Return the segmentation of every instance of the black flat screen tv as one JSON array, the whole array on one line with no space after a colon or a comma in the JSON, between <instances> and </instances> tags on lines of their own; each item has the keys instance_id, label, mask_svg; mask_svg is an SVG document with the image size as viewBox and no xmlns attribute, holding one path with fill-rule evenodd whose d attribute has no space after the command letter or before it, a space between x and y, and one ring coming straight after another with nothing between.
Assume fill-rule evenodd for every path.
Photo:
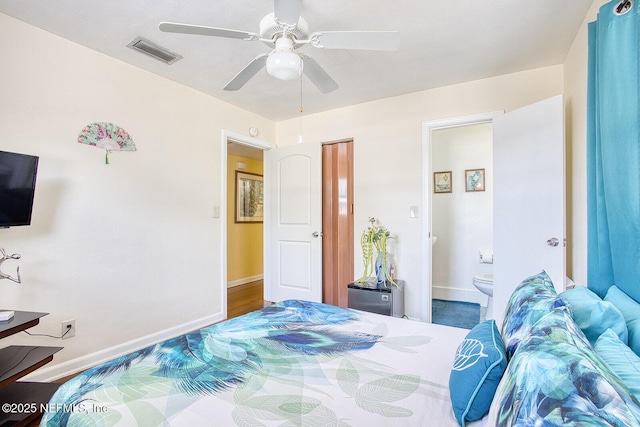
<instances>
[{"instance_id":1,"label":"black flat screen tv","mask_svg":"<svg viewBox=\"0 0 640 427\"><path fill-rule=\"evenodd\" d=\"M0 228L5 228L15 226L31 225L31 220L35 189L37 169L39 157L30 155L0 151Z\"/></svg>"}]
</instances>

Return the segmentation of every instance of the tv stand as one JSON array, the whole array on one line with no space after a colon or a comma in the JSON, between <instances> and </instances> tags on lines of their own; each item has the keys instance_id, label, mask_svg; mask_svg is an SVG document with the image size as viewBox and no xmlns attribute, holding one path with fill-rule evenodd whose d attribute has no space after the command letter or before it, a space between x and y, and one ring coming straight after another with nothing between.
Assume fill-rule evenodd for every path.
<instances>
[{"instance_id":1,"label":"tv stand","mask_svg":"<svg viewBox=\"0 0 640 427\"><path fill-rule=\"evenodd\" d=\"M46 405L53 394L60 384L29 382L16 382L17 380L50 362L56 352L60 351L63 347L27 346L11 345L0 350L0 405L0 425L27 426L41 418L41 411ZM17 333L37 325L40 318L49 313L15 311L14 317L6 321L0 321L0 339Z\"/></svg>"}]
</instances>

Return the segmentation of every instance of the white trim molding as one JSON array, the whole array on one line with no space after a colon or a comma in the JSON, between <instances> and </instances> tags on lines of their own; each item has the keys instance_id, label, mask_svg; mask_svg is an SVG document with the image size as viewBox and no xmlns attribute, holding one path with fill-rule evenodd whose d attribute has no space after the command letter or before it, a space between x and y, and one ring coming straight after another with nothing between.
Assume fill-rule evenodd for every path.
<instances>
[{"instance_id":1,"label":"white trim molding","mask_svg":"<svg viewBox=\"0 0 640 427\"><path fill-rule=\"evenodd\" d=\"M253 276L239 279L227 282L227 288L229 288L246 284L260 280L263 280L264 275L255 275L257 276Z\"/></svg>"}]
</instances>

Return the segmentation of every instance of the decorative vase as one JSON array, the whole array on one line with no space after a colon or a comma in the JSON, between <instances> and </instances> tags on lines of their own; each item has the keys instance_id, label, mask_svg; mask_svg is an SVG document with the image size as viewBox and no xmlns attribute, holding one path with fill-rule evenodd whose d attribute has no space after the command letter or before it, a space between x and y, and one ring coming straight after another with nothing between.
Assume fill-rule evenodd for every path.
<instances>
[{"instance_id":1,"label":"decorative vase","mask_svg":"<svg viewBox=\"0 0 640 427\"><path fill-rule=\"evenodd\" d=\"M387 252L378 252L375 263L375 271L378 284L381 284L384 288L386 285L388 275Z\"/></svg>"}]
</instances>

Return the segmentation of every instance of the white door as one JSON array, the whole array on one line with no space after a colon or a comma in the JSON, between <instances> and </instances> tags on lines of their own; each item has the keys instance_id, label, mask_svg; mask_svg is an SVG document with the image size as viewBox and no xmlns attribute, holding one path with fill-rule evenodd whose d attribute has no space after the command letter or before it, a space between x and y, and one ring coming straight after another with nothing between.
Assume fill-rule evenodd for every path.
<instances>
[{"instance_id":1,"label":"white door","mask_svg":"<svg viewBox=\"0 0 640 427\"><path fill-rule=\"evenodd\" d=\"M494 319L501 324L507 302L514 288L525 278L546 270L559 293L565 288L565 176L564 135L564 105L562 96L557 96L494 118L493 124L494 146Z\"/></svg>"},{"instance_id":2,"label":"white door","mask_svg":"<svg viewBox=\"0 0 640 427\"><path fill-rule=\"evenodd\" d=\"M265 219L265 230L269 248L265 252L265 299L276 302L288 299L299 299L317 302L322 302L322 190L322 151L320 143L305 143L270 150L266 152L265 179L268 215Z\"/></svg>"}]
</instances>

